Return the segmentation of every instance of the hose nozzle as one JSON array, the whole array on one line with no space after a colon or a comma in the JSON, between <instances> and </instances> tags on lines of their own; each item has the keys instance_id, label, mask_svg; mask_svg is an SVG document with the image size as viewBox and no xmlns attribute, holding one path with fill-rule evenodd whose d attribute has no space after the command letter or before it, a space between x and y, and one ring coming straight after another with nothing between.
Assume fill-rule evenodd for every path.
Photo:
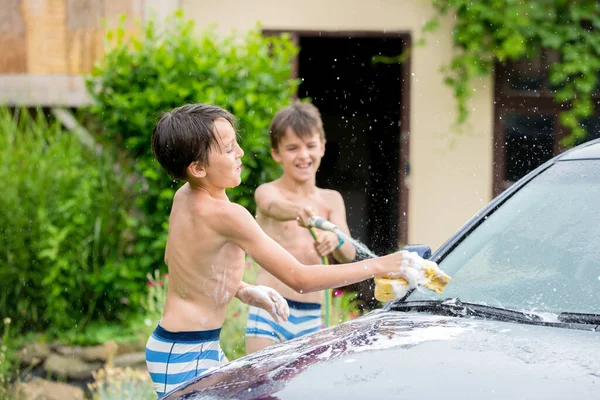
<instances>
[{"instance_id":1,"label":"hose nozzle","mask_svg":"<svg viewBox=\"0 0 600 400\"><path fill-rule=\"evenodd\" d=\"M313 216L308 219L308 224L311 226L324 230L334 232L339 229L336 225L325 219L321 217L317 216Z\"/></svg>"}]
</instances>

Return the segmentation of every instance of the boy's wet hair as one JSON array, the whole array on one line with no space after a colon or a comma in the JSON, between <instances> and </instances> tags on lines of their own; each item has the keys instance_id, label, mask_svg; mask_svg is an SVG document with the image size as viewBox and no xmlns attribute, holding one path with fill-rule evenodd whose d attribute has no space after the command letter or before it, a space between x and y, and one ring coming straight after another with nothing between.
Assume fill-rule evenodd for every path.
<instances>
[{"instance_id":1,"label":"boy's wet hair","mask_svg":"<svg viewBox=\"0 0 600 400\"><path fill-rule=\"evenodd\" d=\"M192 162L197 162L202 166L208 166L208 157L211 149L220 150L219 138L215 131L214 122L217 118L222 118L234 125L235 117L227 111L217 106L202 104L189 104L174 109L169 112L163 113L154 129L152 137L152 150L158 162L175 180L186 180L187 176L186 169Z\"/></svg>"},{"instance_id":2,"label":"boy's wet hair","mask_svg":"<svg viewBox=\"0 0 600 400\"><path fill-rule=\"evenodd\" d=\"M298 137L303 138L311 136L316 131L320 134L321 140L325 140L325 135L320 113L318 109L313 104L297 102L278 111L275 115L270 126L270 133L271 147L278 151L278 146L281 140L284 136L289 127Z\"/></svg>"}]
</instances>

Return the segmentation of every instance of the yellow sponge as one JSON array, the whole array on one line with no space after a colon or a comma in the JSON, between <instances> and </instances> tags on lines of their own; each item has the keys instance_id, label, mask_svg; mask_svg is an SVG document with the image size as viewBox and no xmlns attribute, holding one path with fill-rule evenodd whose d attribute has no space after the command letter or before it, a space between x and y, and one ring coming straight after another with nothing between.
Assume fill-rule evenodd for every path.
<instances>
[{"instance_id":1,"label":"yellow sponge","mask_svg":"<svg viewBox=\"0 0 600 400\"><path fill-rule=\"evenodd\" d=\"M375 283L374 296L378 301L385 302L391 301L397 298L403 297L407 292L409 287L408 283L409 282L402 278L390 279L392 278L374 278Z\"/></svg>"},{"instance_id":2,"label":"yellow sponge","mask_svg":"<svg viewBox=\"0 0 600 400\"><path fill-rule=\"evenodd\" d=\"M375 278L375 297L378 301L387 302L404 296L410 287L414 287L418 284L423 286L439 294L443 292L451 278L437 267L436 263L430 261L426 261L422 271L411 271L411 280L415 281L410 283L406 278Z\"/></svg>"}]
</instances>

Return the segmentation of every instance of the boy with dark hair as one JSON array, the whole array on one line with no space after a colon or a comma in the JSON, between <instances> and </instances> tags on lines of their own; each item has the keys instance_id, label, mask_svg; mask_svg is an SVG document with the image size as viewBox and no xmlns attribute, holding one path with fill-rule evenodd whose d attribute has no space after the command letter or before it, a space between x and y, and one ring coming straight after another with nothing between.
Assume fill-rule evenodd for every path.
<instances>
[{"instance_id":1,"label":"boy with dark hair","mask_svg":"<svg viewBox=\"0 0 600 400\"><path fill-rule=\"evenodd\" d=\"M238 144L232 115L217 106L195 104L180 107L162 116L153 132L152 147L158 161L169 174L186 182L175 194L169 221L169 232L164 257L169 271L169 286L162 319L147 343L146 356L148 369L159 395L169 391L222 362L224 358L219 345L219 337L228 304L235 295L249 304L272 310L271 317L286 317L286 307L275 290L261 286L249 286L242 282L245 254L249 254L256 262L292 289L306 293L350 284L377 276L405 276L407 268L418 267L421 261L404 252L341 266L303 265L266 234L244 207L229 201L225 190L241 184L241 158L244 153ZM304 209L297 213L301 223L311 215Z\"/></svg>"},{"instance_id":2,"label":"boy with dark hair","mask_svg":"<svg viewBox=\"0 0 600 400\"><path fill-rule=\"evenodd\" d=\"M316 174L325 151L325 134L320 114L317 108L309 103L296 103L278 111L273 118L270 128L271 152L274 159L282 165L283 175L276 180L259 186L255 193L257 208L256 220L263 230L302 264L318 264L322 257L330 257L338 263L347 263L355 258L356 251L350 243L346 243L334 233L320 230L315 241L307 229L295 223L304 208L310 208L311 212L332 222L349 236L343 197L337 191L318 188L316 184ZM323 292L299 293L262 268L258 274L256 283L273 288L285 297L290 308L290 319L279 323L258 307L250 307L246 333L246 354L258 351L272 344L291 339L319 330L322 326L321 314Z\"/></svg>"}]
</instances>

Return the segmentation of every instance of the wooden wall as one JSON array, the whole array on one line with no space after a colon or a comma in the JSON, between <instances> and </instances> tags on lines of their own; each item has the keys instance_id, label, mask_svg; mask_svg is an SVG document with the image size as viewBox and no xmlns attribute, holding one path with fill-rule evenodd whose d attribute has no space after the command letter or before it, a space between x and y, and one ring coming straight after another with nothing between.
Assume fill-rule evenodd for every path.
<instances>
[{"instance_id":1,"label":"wooden wall","mask_svg":"<svg viewBox=\"0 0 600 400\"><path fill-rule=\"evenodd\" d=\"M143 18L142 0L2 0L0 11L0 74L61 75L78 75L90 72L94 63L103 53L103 45L106 31L103 27L103 21L107 22L108 26L114 26L120 15L127 14L129 23L128 31L133 32L133 19Z\"/></svg>"}]
</instances>

